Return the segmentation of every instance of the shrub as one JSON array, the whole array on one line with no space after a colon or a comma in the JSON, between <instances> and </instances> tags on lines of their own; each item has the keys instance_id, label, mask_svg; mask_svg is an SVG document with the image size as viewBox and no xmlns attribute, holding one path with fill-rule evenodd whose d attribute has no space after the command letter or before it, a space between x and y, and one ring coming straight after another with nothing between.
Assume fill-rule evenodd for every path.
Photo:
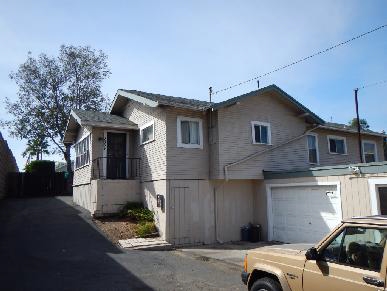
<instances>
[{"instance_id":1,"label":"shrub","mask_svg":"<svg viewBox=\"0 0 387 291\"><path fill-rule=\"evenodd\" d=\"M37 173L47 175L53 175L55 172L55 162L46 160L36 160L31 162L25 166L25 172L30 173Z\"/></svg>"},{"instance_id":2,"label":"shrub","mask_svg":"<svg viewBox=\"0 0 387 291\"><path fill-rule=\"evenodd\" d=\"M153 222L154 214L153 212L148 209L143 207L144 206L140 203L132 202L128 202L122 209L119 213L121 217L127 217L133 220L141 222Z\"/></svg>"},{"instance_id":3,"label":"shrub","mask_svg":"<svg viewBox=\"0 0 387 291\"><path fill-rule=\"evenodd\" d=\"M135 232L137 236L142 237L146 237L157 233L157 229L154 223L155 222L150 222L142 221L144 222L140 222L136 227Z\"/></svg>"}]
</instances>

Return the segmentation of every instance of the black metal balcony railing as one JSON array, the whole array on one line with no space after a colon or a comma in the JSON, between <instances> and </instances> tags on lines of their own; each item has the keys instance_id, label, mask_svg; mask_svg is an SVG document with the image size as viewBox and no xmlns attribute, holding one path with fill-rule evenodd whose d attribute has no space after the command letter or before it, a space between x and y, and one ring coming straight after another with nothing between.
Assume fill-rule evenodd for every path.
<instances>
[{"instance_id":1,"label":"black metal balcony railing","mask_svg":"<svg viewBox=\"0 0 387 291\"><path fill-rule=\"evenodd\" d=\"M129 158L123 157L125 158L113 157L100 157L93 160L92 171L93 175L93 179L138 179L140 176L140 158Z\"/></svg>"}]
</instances>

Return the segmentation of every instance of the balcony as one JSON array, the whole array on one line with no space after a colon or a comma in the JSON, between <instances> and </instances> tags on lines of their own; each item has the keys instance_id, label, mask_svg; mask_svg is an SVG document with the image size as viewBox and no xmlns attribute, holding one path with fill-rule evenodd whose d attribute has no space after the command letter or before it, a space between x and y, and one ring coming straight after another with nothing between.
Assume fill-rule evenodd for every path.
<instances>
[{"instance_id":1,"label":"balcony","mask_svg":"<svg viewBox=\"0 0 387 291\"><path fill-rule=\"evenodd\" d=\"M100 157L93 160L92 165L92 179L113 180L134 180L140 178L140 158L129 158L123 157L124 158L115 157Z\"/></svg>"}]
</instances>

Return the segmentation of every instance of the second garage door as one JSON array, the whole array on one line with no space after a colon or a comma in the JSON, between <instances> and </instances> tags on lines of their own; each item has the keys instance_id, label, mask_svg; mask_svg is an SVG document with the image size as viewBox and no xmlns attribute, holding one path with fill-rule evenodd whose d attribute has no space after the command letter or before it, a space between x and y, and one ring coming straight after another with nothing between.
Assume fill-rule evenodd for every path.
<instances>
[{"instance_id":1,"label":"second garage door","mask_svg":"<svg viewBox=\"0 0 387 291\"><path fill-rule=\"evenodd\" d=\"M322 239L328 232L338 225L342 219L341 204L341 200L336 185L317 185L315 186L298 186L276 187L271 187L271 212L270 216L271 224L271 239L289 243L315 243Z\"/></svg>"}]
</instances>

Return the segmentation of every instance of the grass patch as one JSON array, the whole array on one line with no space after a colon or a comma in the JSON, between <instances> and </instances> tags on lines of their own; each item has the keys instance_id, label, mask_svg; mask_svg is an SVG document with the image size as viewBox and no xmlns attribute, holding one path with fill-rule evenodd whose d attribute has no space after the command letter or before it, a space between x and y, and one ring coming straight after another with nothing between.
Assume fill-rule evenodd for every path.
<instances>
[{"instance_id":1,"label":"grass patch","mask_svg":"<svg viewBox=\"0 0 387 291\"><path fill-rule=\"evenodd\" d=\"M155 234L157 231L157 229L154 223L155 222L147 222L143 221L145 222L141 222L136 226L135 231L136 235L140 237L146 237L150 235Z\"/></svg>"},{"instance_id":2,"label":"grass patch","mask_svg":"<svg viewBox=\"0 0 387 291\"><path fill-rule=\"evenodd\" d=\"M144 206L140 203L128 202L122 209L119 214L122 217L126 217L135 221L140 222L153 222L154 220L154 213L148 209L143 207Z\"/></svg>"},{"instance_id":3,"label":"grass patch","mask_svg":"<svg viewBox=\"0 0 387 291\"><path fill-rule=\"evenodd\" d=\"M142 203L128 202L122 209L119 214L120 217L124 217L129 219L138 223L134 229L136 236L141 237L146 237L151 235L157 233L157 229L154 220L154 213L150 210L144 207Z\"/></svg>"}]
</instances>

